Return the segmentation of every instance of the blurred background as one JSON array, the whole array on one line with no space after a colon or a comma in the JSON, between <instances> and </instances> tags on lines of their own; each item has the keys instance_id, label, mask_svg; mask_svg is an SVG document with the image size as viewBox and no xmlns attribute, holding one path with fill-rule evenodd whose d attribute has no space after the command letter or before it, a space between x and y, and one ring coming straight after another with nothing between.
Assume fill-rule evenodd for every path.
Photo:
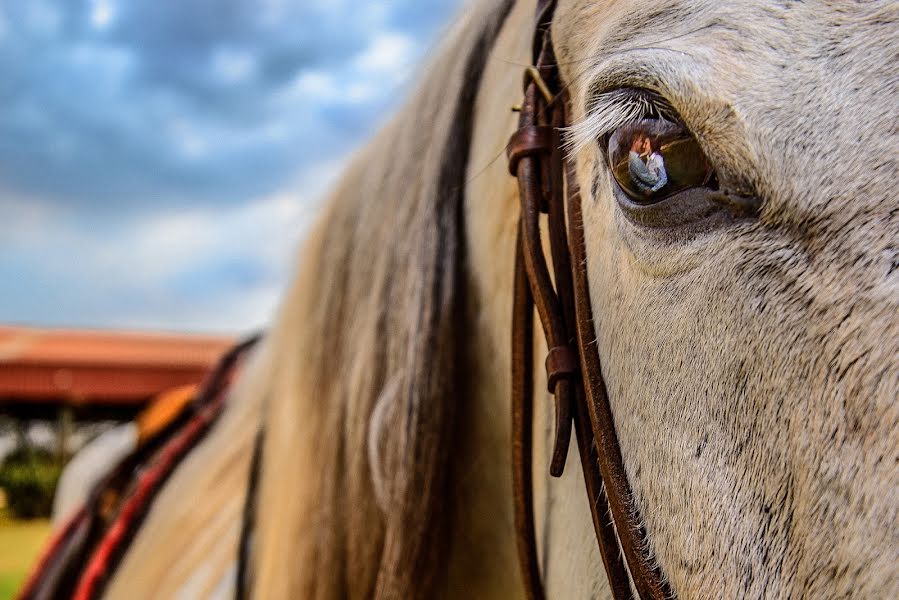
<instances>
[{"instance_id":1,"label":"blurred background","mask_svg":"<svg viewBox=\"0 0 899 600\"><path fill-rule=\"evenodd\" d=\"M0 517L0 598L11 597L46 535L49 504L59 471L77 448L114 424L131 419L167 389L197 382L233 339L267 324L294 263L294 249L348 156L397 108L409 87L416 67L438 39L459 4L458 0L187 0L168 2L143 0L0 0L0 297L0 484L7 494ZM10 507L9 489L27 500Z\"/></svg>"},{"instance_id":2,"label":"blurred background","mask_svg":"<svg viewBox=\"0 0 899 600\"><path fill-rule=\"evenodd\" d=\"M7 322L47 325L241 332L265 323L287 276L293 245L312 217L318 199L337 174L350 151L370 135L401 101L412 71L450 18L456 0L182 0L178 2L96 0L0 0L0 291L0 318Z\"/></svg>"}]
</instances>

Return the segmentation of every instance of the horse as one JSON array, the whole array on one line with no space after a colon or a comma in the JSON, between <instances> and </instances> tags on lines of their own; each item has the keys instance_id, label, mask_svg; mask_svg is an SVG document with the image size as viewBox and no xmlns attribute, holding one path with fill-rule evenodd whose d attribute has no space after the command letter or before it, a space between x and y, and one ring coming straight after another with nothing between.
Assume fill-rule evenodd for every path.
<instances>
[{"instance_id":1,"label":"horse","mask_svg":"<svg viewBox=\"0 0 899 600\"><path fill-rule=\"evenodd\" d=\"M768 0L558 0L551 33L559 74L571 107L566 146L583 199L583 229L594 333L626 473L646 536L646 553L677 598L899 597L899 449L899 246L896 202L899 70L895 2L787 2ZM253 598L511 598L526 594L516 555L510 468L510 331L519 194L502 154L516 127L522 72L531 61L535 0L487 0L467 5L424 70L412 96L348 166L298 253L298 270L268 333L245 366L215 427L170 478L105 589L105 598L219 598L232 594L254 454L260 457L248 585ZM571 455L561 478L537 468L533 481L535 528L540 571L549 598L611 598L592 531L581 466ZM637 202L621 191L606 155L609 136L656 110L678 121L714 170L714 177L656 203ZM548 465L553 447L553 408L548 396L535 407L533 462ZM544 390L547 379L537 372L533 387Z\"/></svg>"}]
</instances>

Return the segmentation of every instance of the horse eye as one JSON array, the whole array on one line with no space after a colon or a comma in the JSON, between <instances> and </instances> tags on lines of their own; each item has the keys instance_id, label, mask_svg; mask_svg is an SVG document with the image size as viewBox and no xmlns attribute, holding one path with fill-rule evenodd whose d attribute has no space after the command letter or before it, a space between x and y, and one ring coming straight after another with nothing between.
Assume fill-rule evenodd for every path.
<instances>
[{"instance_id":1,"label":"horse eye","mask_svg":"<svg viewBox=\"0 0 899 600\"><path fill-rule=\"evenodd\" d=\"M617 183L630 199L639 204L653 204L684 189L709 185L713 175L713 170L694 137L681 126L663 119L643 119L637 122L620 127L609 137L608 148L609 166Z\"/></svg>"}]
</instances>

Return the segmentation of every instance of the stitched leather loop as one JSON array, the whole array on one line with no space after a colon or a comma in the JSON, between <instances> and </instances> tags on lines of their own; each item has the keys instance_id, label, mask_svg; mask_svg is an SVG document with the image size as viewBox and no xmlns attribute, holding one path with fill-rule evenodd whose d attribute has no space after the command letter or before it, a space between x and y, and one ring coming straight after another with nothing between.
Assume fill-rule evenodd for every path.
<instances>
[{"instance_id":1,"label":"stitched leather loop","mask_svg":"<svg viewBox=\"0 0 899 600\"><path fill-rule=\"evenodd\" d=\"M576 355L569 346L557 346L549 350L545 362L548 380L548 389L549 393L554 393L557 382L561 379L572 375L578 371L578 359Z\"/></svg>"},{"instance_id":2,"label":"stitched leather loop","mask_svg":"<svg viewBox=\"0 0 899 600\"><path fill-rule=\"evenodd\" d=\"M512 176L517 176L517 170L520 159L526 156L533 156L539 154L548 154L552 152L553 146L553 128L549 126L541 126L529 125L521 128L512 135L507 146L507 156L509 160L509 169Z\"/></svg>"}]
</instances>

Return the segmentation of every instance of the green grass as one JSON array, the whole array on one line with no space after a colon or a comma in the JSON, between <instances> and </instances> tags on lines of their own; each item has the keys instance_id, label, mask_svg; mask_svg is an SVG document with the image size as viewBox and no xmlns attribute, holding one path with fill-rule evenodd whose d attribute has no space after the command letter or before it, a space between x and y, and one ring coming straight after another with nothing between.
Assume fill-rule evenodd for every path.
<instances>
[{"instance_id":1,"label":"green grass","mask_svg":"<svg viewBox=\"0 0 899 600\"><path fill-rule=\"evenodd\" d=\"M0 600L12 599L24 581L43 546L49 536L51 529L49 521L40 519L25 521L10 520L5 514L0 514Z\"/></svg>"}]
</instances>

